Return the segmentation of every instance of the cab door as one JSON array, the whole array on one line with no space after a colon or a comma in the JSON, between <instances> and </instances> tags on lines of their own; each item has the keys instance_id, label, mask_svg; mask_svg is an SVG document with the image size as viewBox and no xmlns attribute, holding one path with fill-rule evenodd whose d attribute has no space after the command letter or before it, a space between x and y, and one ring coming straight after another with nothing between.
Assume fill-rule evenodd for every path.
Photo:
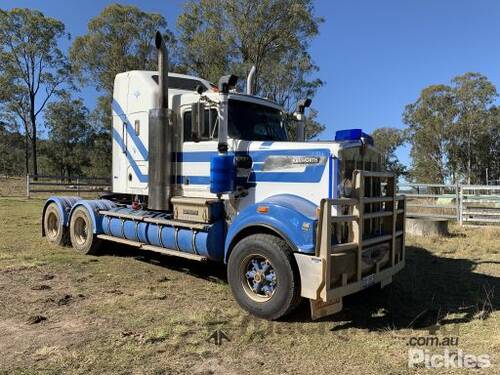
<instances>
[{"instance_id":1,"label":"cab door","mask_svg":"<svg viewBox=\"0 0 500 375\"><path fill-rule=\"evenodd\" d=\"M212 156L217 155L217 110L214 108L206 108L204 112L204 120L202 128L201 140L197 142L192 141L192 115L191 106L185 106L181 112L181 120L183 132L182 149L178 156L177 162L180 166L177 181L185 196L211 197L215 195L210 193L210 163Z\"/></svg>"}]
</instances>

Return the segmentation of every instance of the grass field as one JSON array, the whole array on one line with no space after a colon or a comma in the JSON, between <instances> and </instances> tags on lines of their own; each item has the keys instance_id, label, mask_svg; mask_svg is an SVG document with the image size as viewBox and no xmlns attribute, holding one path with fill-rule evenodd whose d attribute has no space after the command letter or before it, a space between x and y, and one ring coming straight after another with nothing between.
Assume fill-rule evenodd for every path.
<instances>
[{"instance_id":1,"label":"grass field","mask_svg":"<svg viewBox=\"0 0 500 375\"><path fill-rule=\"evenodd\" d=\"M100 256L83 256L68 248L60 248L47 244L40 234L40 214L43 200L0 197L0 373L40 373L207 374L393 374L436 373L435 369L407 368L408 344L411 337L458 337L459 344L448 349L477 355L490 354L494 368L473 373L498 373L500 345L500 318L498 294L500 287L500 228L464 229L453 227L450 238L432 239L407 238L407 267L388 288L381 291L373 289L345 298L343 312L312 323L305 303L284 321L270 323L250 317L236 305L226 282L224 267L212 264L204 265L185 260L143 253L121 246L107 246ZM217 330L223 331L230 340L219 346L207 340ZM443 353L443 347L422 346L432 352ZM456 369L448 373L468 373L472 370Z\"/></svg>"}]
</instances>

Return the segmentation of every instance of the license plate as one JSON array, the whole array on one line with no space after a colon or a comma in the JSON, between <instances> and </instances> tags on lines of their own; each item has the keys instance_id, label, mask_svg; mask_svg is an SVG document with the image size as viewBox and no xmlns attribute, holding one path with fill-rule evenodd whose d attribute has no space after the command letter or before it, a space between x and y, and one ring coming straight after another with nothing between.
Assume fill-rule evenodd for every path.
<instances>
[{"instance_id":1,"label":"license plate","mask_svg":"<svg viewBox=\"0 0 500 375\"><path fill-rule=\"evenodd\" d=\"M366 288L374 284L375 282L375 275L373 274L370 275L362 279L362 287L365 288Z\"/></svg>"}]
</instances>

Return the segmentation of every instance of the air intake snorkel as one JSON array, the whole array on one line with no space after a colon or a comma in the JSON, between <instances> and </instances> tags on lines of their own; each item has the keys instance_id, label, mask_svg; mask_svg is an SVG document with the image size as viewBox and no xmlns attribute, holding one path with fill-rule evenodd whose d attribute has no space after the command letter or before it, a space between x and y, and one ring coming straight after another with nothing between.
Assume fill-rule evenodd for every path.
<instances>
[{"instance_id":1,"label":"air intake snorkel","mask_svg":"<svg viewBox=\"0 0 500 375\"><path fill-rule=\"evenodd\" d=\"M253 95L254 93L254 78L256 71L256 67L254 66L253 65L247 77L246 90L246 94L249 95Z\"/></svg>"},{"instance_id":2,"label":"air intake snorkel","mask_svg":"<svg viewBox=\"0 0 500 375\"><path fill-rule=\"evenodd\" d=\"M297 102L296 110L295 114L294 114L297 121L298 122L296 132L296 141L300 142L304 142L305 140L305 108L309 107L313 101L309 98L305 98L307 99L302 99Z\"/></svg>"},{"instance_id":3,"label":"air intake snorkel","mask_svg":"<svg viewBox=\"0 0 500 375\"><path fill-rule=\"evenodd\" d=\"M211 162L210 177L210 191L216 194L220 197L221 194L231 192L235 190L235 178L236 172L234 162L234 155L228 155L228 145L227 141L228 135L228 98L229 90L236 85L238 77L234 75L228 75L220 78L218 86L220 95L219 117L218 140L218 155L212 158Z\"/></svg>"},{"instance_id":4,"label":"air intake snorkel","mask_svg":"<svg viewBox=\"0 0 500 375\"><path fill-rule=\"evenodd\" d=\"M219 121L218 140L218 148L219 154L227 153L228 147L227 143L228 127L228 96L229 90L235 86L237 82L238 77L234 75L228 75L222 76L219 80L218 87L220 95Z\"/></svg>"}]
</instances>

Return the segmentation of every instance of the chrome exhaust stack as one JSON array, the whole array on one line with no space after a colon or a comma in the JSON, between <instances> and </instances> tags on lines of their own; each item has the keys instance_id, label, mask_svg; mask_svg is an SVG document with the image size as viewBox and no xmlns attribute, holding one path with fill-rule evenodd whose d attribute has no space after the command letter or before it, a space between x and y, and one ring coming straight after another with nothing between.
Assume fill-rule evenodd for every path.
<instances>
[{"instance_id":1,"label":"chrome exhaust stack","mask_svg":"<svg viewBox=\"0 0 500 375\"><path fill-rule=\"evenodd\" d=\"M168 58L168 52L161 33L157 32L155 38L155 45L158 51L158 82L159 86L158 107L154 108L149 111L149 145L148 168L148 208L154 210L167 211L170 207L170 198L172 190L172 164L173 140L174 136L173 131L173 126L169 116L168 99L168 71L169 67Z\"/></svg>"}]
</instances>

